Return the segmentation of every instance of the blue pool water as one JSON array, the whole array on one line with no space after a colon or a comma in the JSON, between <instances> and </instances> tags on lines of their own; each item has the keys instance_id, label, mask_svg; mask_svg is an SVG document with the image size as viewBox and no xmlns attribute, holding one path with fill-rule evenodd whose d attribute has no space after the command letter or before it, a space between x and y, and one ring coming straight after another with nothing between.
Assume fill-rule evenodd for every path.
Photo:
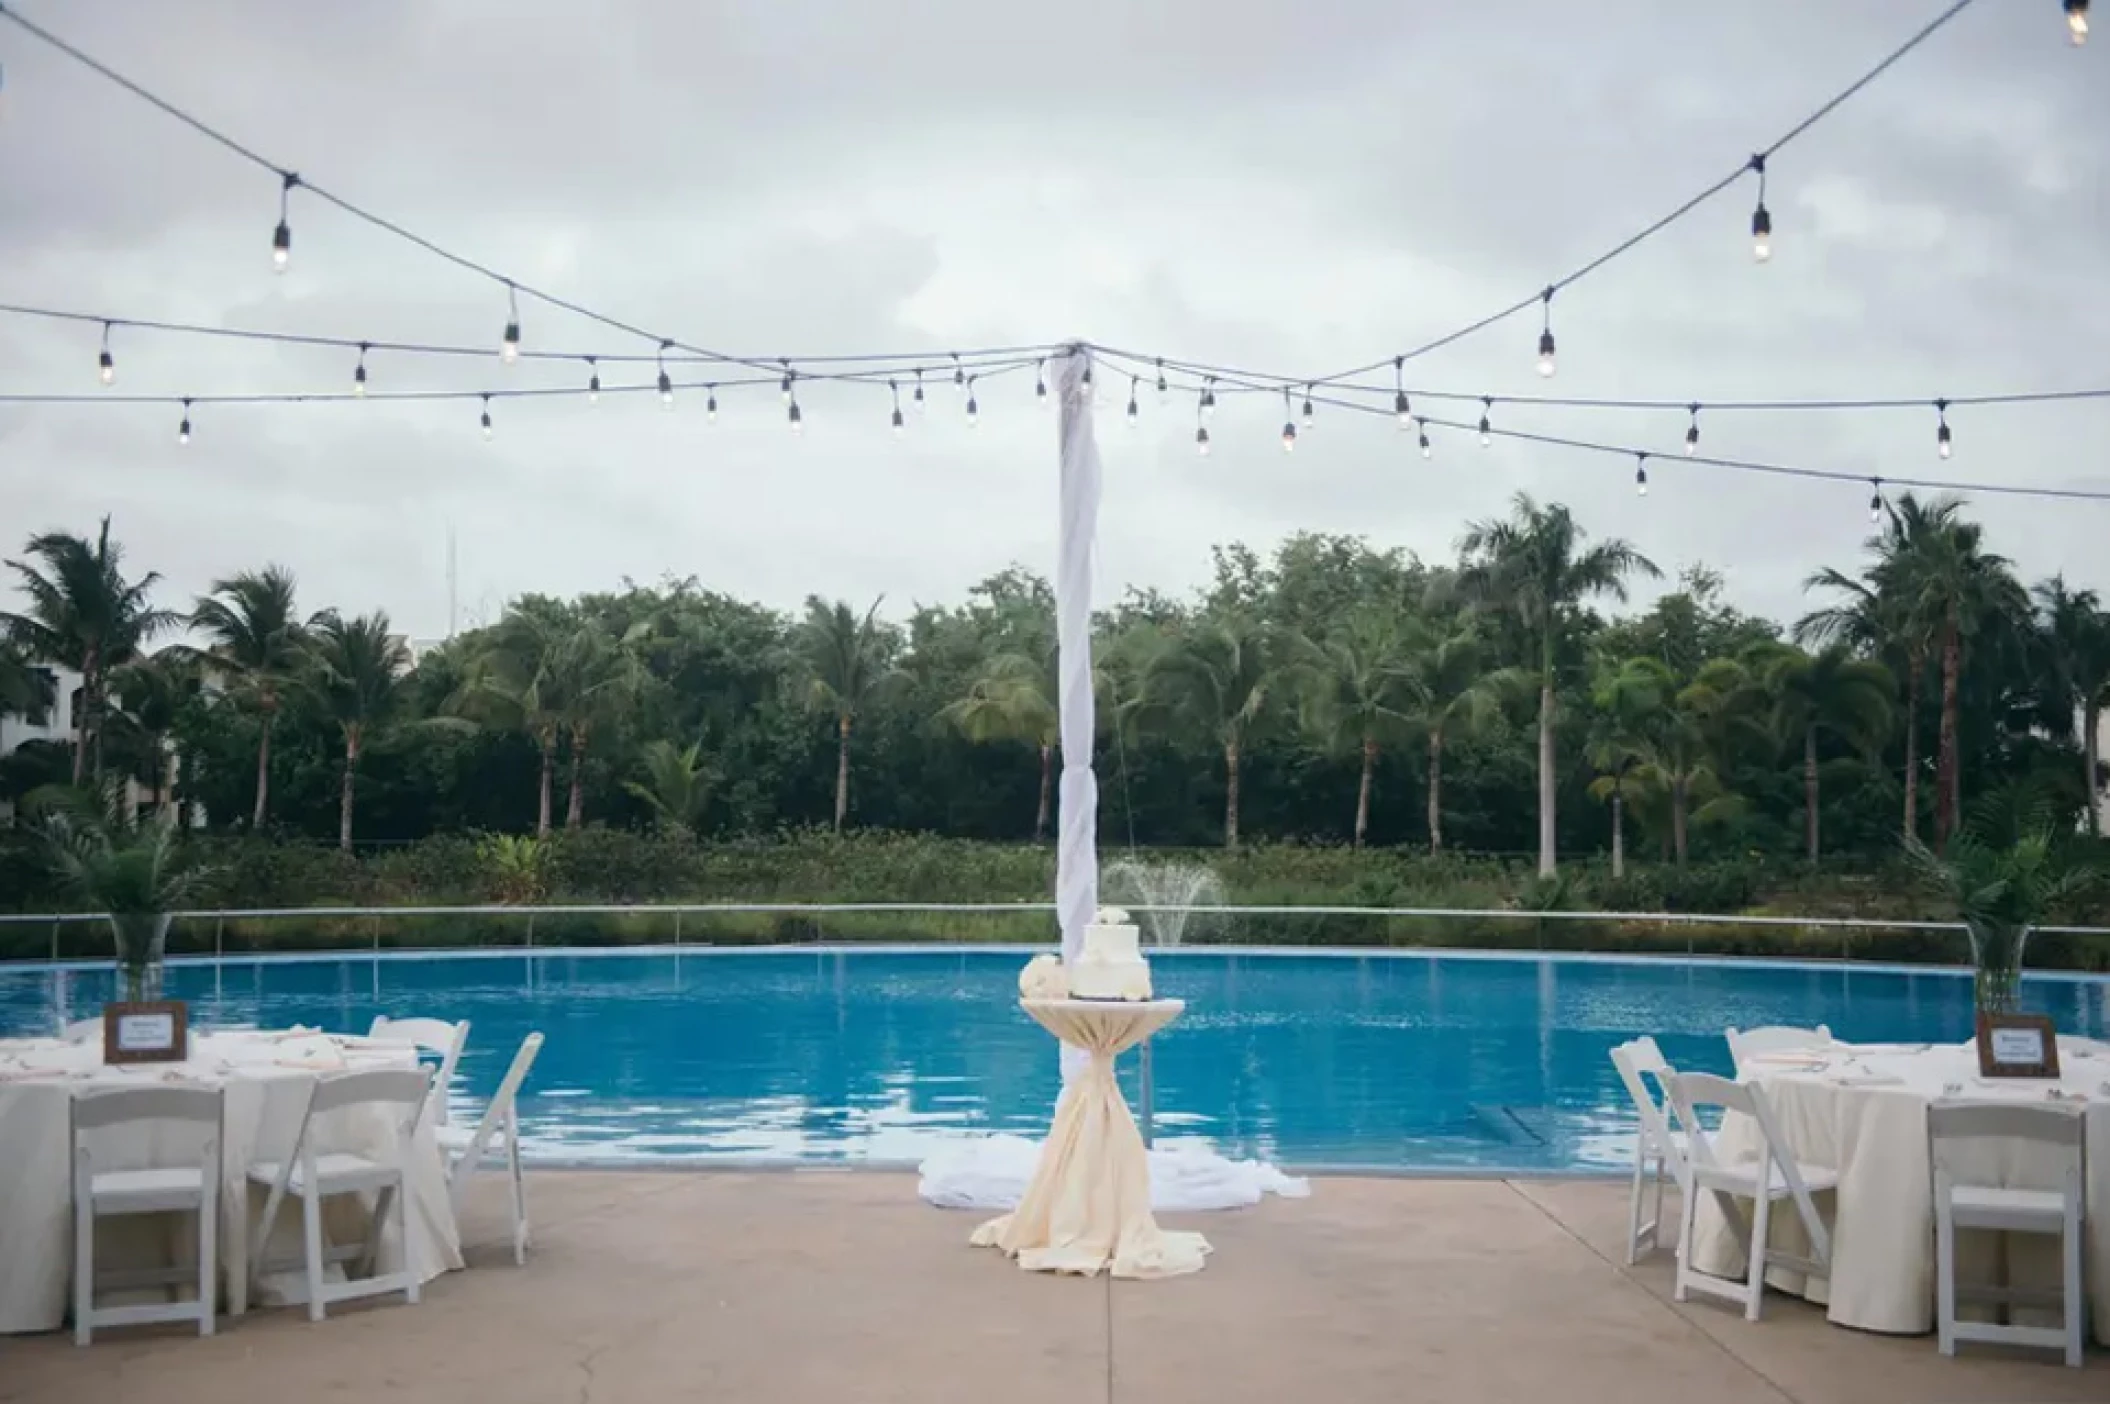
<instances>
[{"instance_id":1,"label":"blue pool water","mask_svg":"<svg viewBox=\"0 0 2110 1404\"><path fill-rule=\"evenodd\" d=\"M1014 1005L1022 951L864 950L582 953L277 959L174 965L167 982L200 1027L309 1025L362 1033L376 1013L469 1018L473 1025L458 1096L488 1097L523 1035L538 1028L548 1039L522 1103L524 1134L538 1157L579 1161L772 1159L824 1164L913 1162L948 1137L992 1131L1043 1132L1058 1082L1052 1041ZM1416 1169L1579 1170L1617 1166L1632 1122L1607 1050L1646 1031L1678 1066L1727 1072L1724 1025L1824 1024L1853 1041L1962 1041L1971 1034L1970 982L1957 972L1700 962L1379 952L1324 954L1185 950L1153 958L1159 993L1188 1000L1190 1011L1155 1044L1159 1139L1201 1138L1232 1157L1259 1156L1283 1163ZM91 1014L113 991L107 970L0 969L0 1036L49 1031L54 1013ZM2110 1033L2110 980L2045 977L2028 981L2025 1001L2073 1034ZM1128 1058L1122 1080L1134 1104L1135 1070Z\"/></svg>"}]
</instances>

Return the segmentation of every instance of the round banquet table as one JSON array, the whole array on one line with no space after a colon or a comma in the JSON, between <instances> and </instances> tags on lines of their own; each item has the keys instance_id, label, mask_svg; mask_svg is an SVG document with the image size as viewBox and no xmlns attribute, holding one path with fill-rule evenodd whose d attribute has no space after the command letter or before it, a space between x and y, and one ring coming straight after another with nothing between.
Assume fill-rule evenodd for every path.
<instances>
[{"instance_id":1,"label":"round banquet table","mask_svg":"<svg viewBox=\"0 0 2110 1404\"><path fill-rule=\"evenodd\" d=\"M2110 1044L2059 1036L2060 1080L1980 1079L1975 1045L1835 1045L1750 1058L1740 1077L1763 1088L1789 1155L1804 1164L1837 1170L1838 1189L1813 1196L1832 1237L1829 1279L1769 1269L1768 1284L1826 1306L1831 1322L1881 1333L1920 1334L1934 1329L1935 1291L1932 1176L1926 1110L1936 1100L2045 1103L2053 1091L2085 1114L2084 1286L2096 1341L2110 1346ZM1959 1231L1957 1280L2056 1290L2060 1279L2058 1242L2049 1236ZM2057 1189L2055 1153L2019 1140L1961 1144L1971 1182L1991 1187ZM1698 1204L1693 1265L1703 1272L1741 1277L1745 1258L1713 1195ZM1714 1140L1720 1159L1755 1157L1758 1131L1747 1117L1731 1113ZM1807 1258L1811 1245L1796 1214L1775 1212L1769 1233L1774 1247ZM1984 1315L1966 1302L1959 1313Z\"/></svg>"},{"instance_id":2,"label":"round banquet table","mask_svg":"<svg viewBox=\"0 0 2110 1404\"><path fill-rule=\"evenodd\" d=\"M1082 1072L1064 1087L1037 1167L1015 1211L978 1226L970 1240L976 1246L997 1246L1026 1270L1095 1275L1103 1269L1120 1278L1161 1278L1199 1271L1210 1248L1202 1234L1161 1230L1151 1214L1148 1154L1114 1077L1116 1056L1172 1022L1185 1009L1182 1000L1125 1002L1064 999L1024 999L1020 1007L1060 1041L1089 1055Z\"/></svg>"},{"instance_id":3,"label":"round banquet table","mask_svg":"<svg viewBox=\"0 0 2110 1404\"><path fill-rule=\"evenodd\" d=\"M248 1166L290 1156L315 1082L329 1073L416 1064L415 1048L298 1028L288 1032L196 1032L185 1062L104 1066L100 1039L73 1045L57 1039L0 1040L0 1335L58 1330L69 1306L72 1251L71 1101L76 1094L163 1081L223 1089L220 1271L227 1310L239 1314L251 1304L247 1263L267 1193L249 1194ZM443 1160L428 1120L414 1137L407 1169L407 1245L390 1222L385 1228L377 1270L392 1273L407 1259L424 1282L463 1265ZM172 1234L167 1215L101 1219L96 1228L98 1258L131 1266L187 1259L195 1253L195 1231L188 1219ZM349 1108L318 1121L311 1131L319 1151L382 1152L393 1134L378 1109ZM155 1128L149 1122L106 1132L98 1140L128 1168L150 1168L157 1153ZM356 1241L368 1228L363 1197L342 1196L326 1203L326 1230L335 1242ZM298 1207L281 1214L270 1244L272 1261L300 1256ZM297 1271L267 1276L259 1285L259 1304L282 1304L301 1291Z\"/></svg>"}]
</instances>

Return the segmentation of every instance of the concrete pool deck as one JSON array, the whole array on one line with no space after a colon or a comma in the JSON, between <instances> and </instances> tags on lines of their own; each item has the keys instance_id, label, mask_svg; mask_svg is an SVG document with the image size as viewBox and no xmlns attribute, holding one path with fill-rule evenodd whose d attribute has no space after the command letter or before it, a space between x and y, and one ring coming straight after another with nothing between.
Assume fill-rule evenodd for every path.
<instances>
[{"instance_id":1,"label":"concrete pool deck","mask_svg":"<svg viewBox=\"0 0 2110 1404\"><path fill-rule=\"evenodd\" d=\"M1815 1307L1775 1295L1760 1324L1713 1305L1671 1303L1667 1254L1629 1271L1621 1261L1626 1187L1600 1182L1386 1179L1322 1179L1310 1201L1270 1201L1251 1211L1167 1218L1206 1231L1218 1251L1200 1276L1149 1284L1032 1276L964 1240L980 1216L922 1205L911 1176L882 1174L542 1172L529 1177L537 1245L525 1270L511 1264L498 1176L479 1186L464 1225L471 1268L428 1285L422 1305L351 1305L317 1326L291 1310L231 1319L208 1341L167 1328L108 1333L83 1350L66 1337L0 1338L0 1401L59 1404L136 1398L160 1404L217 1404L252 1399L531 1404L643 1404L680 1399L833 1404L1251 1400L1282 1404L1393 1400L1650 1404L1864 1404L1868 1401L2101 1401L2110 1397L2110 1355L2098 1350L2076 1371L2045 1355L1979 1349L1945 1360L1929 1338L1878 1337L1831 1327Z\"/></svg>"}]
</instances>

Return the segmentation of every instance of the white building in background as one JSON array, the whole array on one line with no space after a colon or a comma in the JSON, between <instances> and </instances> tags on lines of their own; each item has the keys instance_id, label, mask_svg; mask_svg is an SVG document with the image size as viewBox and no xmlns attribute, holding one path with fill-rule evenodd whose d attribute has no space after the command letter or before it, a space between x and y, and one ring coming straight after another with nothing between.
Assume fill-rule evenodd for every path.
<instances>
[{"instance_id":1,"label":"white building in background","mask_svg":"<svg viewBox=\"0 0 2110 1404\"><path fill-rule=\"evenodd\" d=\"M46 682L52 701L41 722L33 722L21 715L0 712L0 758L10 755L24 744L37 741L67 742L72 736L80 700L81 676L72 670L49 665L35 665L32 671L40 675Z\"/></svg>"}]
</instances>

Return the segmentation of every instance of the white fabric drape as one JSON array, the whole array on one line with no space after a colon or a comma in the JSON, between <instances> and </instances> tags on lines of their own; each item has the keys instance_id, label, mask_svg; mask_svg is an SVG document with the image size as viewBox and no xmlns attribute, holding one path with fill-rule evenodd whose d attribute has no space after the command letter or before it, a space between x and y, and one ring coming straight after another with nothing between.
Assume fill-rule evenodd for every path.
<instances>
[{"instance_id":1,"label":"white fabric drape","mask_svg":"<svg viewBox=\"0 0 2110 1404\"><path fill-rule=\"evenodd\" d=\"M1059 735L1062 766L1060 779L1056 898L1064 961L1073 963L1080 954L1084 929L1092 920L1098 904L1096 825L1098 798L1094 769L1095 715L1091 646L1093 561L1101 487L1101 465L1093 428L1089 353L1080 345L1060 358L1054 372L1060 411L1060 513L1055 593L1057 618ZM1087 1060L1081 1050L1062 1044L1061 1065L1065 1085L1079 1075Z\"/></svg>"}]
</instances>

